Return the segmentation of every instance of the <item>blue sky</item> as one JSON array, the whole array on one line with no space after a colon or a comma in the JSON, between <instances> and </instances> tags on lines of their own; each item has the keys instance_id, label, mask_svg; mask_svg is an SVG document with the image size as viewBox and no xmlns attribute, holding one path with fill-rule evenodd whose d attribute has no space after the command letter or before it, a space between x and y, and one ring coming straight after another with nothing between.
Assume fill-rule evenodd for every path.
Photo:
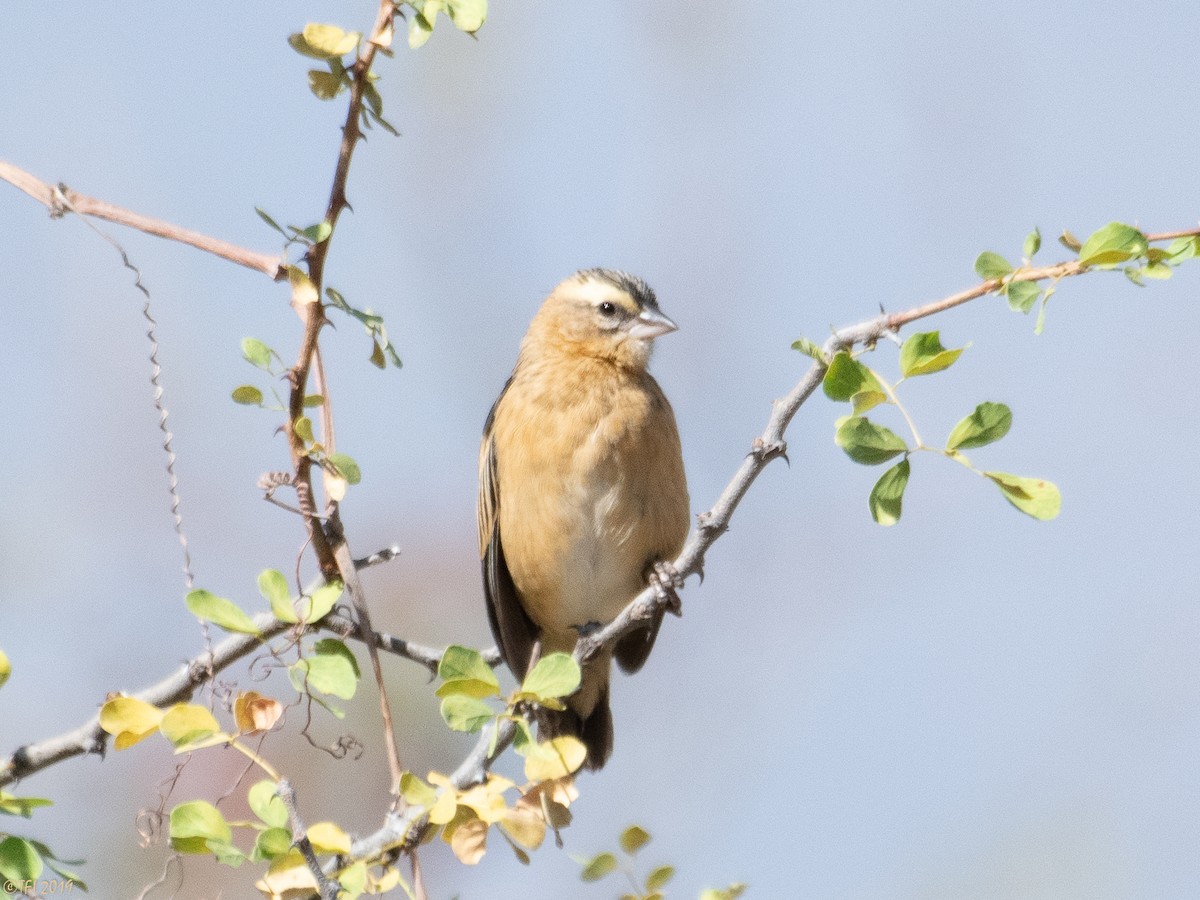
<instances>
[{"instance_id":1,"label":"blue sky","mask_svg":"<svg viewBox=\"0 0 1200 900\"><path fill-rule=\"evenodd\" d=\"M986 248L1016 259L1025 233L1040 225L1051 262L1061 228L1083 235L1114 219L1162 232L1196 225L1195 5L1154 0L1119 14L1084 3L717 4L495 3L477 42L442 25L425 48L380 62L386 113L403 137L374 132L357 157L328 269L329 284L384 315L406 367L382 374L367 364L368 341L350 320L325 337L341 444L365 472L343 509L356 553L398 543L403 556L367 579L377 626L426 643L488 643L477 568L474 508L478 432L542 295L575 268L614 265L645 276L681 331L662 340L653 365L679 416L694 511L708 509L805 363L790 341L970 287L974 257ZM951 373L905 384L903 396L931 442L984 399L1013 407L1011 435L971 455L981 466L1054 479L1065 497L1061 518L1042 524L1015 513L988 484L935 457L915 459L902 522L889 530L872 523L865 499L878 472L852 464L831 441L840 407L814 397L788 432L791 467L775 462L754 487L641 674L615 684L616 754L603 773L585 779L565 852L545 847L524 870L498 842L477 869L463 870L437 845L424 853L432 897L608 897L618 886L579 887L571 857L604 850L634 820L656 835L644 862L677 865L676 896L743 879L756 897L1170 897L1200 892L1200 676L1194 411L1200 264L1143 290L1104 272L1060 284L1043 335L993 297L930 321L948 345L972 344ZM199 649L171 530L138 296L112 250L76 221L52 221L20 192L0 186L9 462L0 478L0 641L16 671L0 695L0 750L81 724L109 691L139 689ZM94 196L271 253L278 244L253 207L300 226L320 219L334 162L341 106L315 100L285 36L310 20L367 28L372 3L128 4L113 9L10 2L0 14L9 52L0 158ZM291 357L299 333L283 287L191 250L111 227L140 267L154 299L188 530L200 585L252 606L258 570L290 567L300 534L294 520L257 498L255 479L287 460L271 414L232 406L228 391L255 376L237 351L242 337L258 336ZM165 849L138 850L135 820L176 764L162 748L63 763L20 787L57 801L24 827L65 856L86 856L95 896L130 896L162 869ZM374 828L387 775L370 689L346 724L319 723L322 742L350 729L368 745L357 764L268 744L297 779L308 816ZM422 672L397 661L388 670L404 723L399 740L413 769L449 768L467 745L443 734ZM227 791L240 769L219 754L189 767L167 804ZM208 897L225 872L190 859L180 897ZM895 348L882 346L870 362L894 375Z\"/></svg>"}]
</instances>

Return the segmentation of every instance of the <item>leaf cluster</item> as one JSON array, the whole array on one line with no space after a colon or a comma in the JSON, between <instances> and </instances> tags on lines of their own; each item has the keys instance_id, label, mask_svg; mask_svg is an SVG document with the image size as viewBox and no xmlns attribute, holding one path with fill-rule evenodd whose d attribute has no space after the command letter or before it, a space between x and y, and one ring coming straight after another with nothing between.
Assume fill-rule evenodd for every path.
<instances>
[{"instance_id":1,"label":"leaf cluster","mask_svg":"<svg viewBox=\"0 0 1200 900\"><path fill-rule=\"evenodd\" d=\"M670 865L660 865L651 869L644 878L639 878L634 871L635 858L639 851L651 841L651 834L641 826L635 824L629 826L620 833L618 841L621 856L611 851L605 851L589 858L576 858L581 866L580 878L585 882L596 882L615 872L622 872L634 890L621 894L621 900L664 900L663 890L676 874L676 868ZM741 883L734 883L723 889L706 889L701 892L699 900L736 900L748 887Z\"/></svg>"},{"instance_id":2,"label":"leaf cluster","mask_svg":"<svg viewBox=\"0 0 1200 900\"><path fill-rule=\"evenodd\" d=\"M903 457L881 475L868 496L869 509L876 523L889 527L900 520L903 499L911 474L910 456L919 450L941 454L991 481L1015 508L1037 519L1052 519L1058 514L1061 503L1058 489L1048 481L975 468L962 451L983 447L1004 438L1012 424L1012 411L1003 403L983 402L956 424L940 449L924 445L910 416L897 397L896 389L904 380L945 371L956 363L967 347L945 348L937 331L911 334L901 345L899 353L900 378L894 385L847 350L840 350L825 362L815 344L802 338L792 347L827 363L822 383L824 392L831 400L851 403L851 413L835 421L835 443L857 464L875 466ZM865 415L869 411L890 405L899 411L910 427L912 444L892 430Z\"/></svg>"}]
</instances>

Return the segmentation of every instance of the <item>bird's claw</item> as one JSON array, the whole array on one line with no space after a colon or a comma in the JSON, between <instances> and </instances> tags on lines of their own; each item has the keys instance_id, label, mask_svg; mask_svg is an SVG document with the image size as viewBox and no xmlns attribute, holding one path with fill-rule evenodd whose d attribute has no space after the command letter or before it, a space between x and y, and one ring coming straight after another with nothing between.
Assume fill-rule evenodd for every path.
<instances>
[{"instance_id":1,"label":"bird's claw","mask_svg":"<svg viewBox=\"0 0 1200 900\"><path fill-rule=\"evenodd\" d=\"M674 616L682 616L682 603L677 591L684 586L684 579L672 563L661 560L655 563L649 576L649 582L659 600Z\"/></svg>"}]
</instances>

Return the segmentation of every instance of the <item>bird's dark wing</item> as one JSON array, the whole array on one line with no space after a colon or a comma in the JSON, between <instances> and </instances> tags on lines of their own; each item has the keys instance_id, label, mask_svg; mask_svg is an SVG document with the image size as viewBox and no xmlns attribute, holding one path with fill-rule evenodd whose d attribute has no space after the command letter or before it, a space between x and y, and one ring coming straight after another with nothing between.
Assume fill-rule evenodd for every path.
<instances>
[{"instance_id":1,"label":"bird's dark wing","mask_svg":"<svg viewBox=\"0 0 1200 900\"><path fill-rule=\"evenodd\" d=\"M623 671L631 674L637 672L645 663L653 647L663 619L663 614L660 610L647 626L634 630L617 641L614 648L614 657Z\"/></svg>"},{"instance_id":2,"label":"bird's dark wing","mask_svg":"<svg viewBox=\"0 0 1200 900\"><path fill-rule=\"evenodd\" d=\"M499 508L500 498L493 427L497 411L512 381L511 377L487 417L480 453L478 521L484 590L489 621L493 635L509 668L519 680L524 679L538 631L522 606L506 562L500 532Z\"/></svg>"}]
</instances>

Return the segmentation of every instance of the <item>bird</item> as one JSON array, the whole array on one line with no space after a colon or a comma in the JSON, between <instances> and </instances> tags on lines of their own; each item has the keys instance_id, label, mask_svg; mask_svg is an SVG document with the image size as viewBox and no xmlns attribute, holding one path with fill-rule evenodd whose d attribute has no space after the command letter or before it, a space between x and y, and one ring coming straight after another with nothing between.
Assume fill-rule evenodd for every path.
<instances>
[{"instance_id":1,"label":"bird","mask_svg":"<svg viewBox=\"0 0 1200 900\"><path fill-rule=\"evenodd\" d=\"M648 367L655 339L678 328L659 308L655 293L644 280L617 269L595 268L578 271L552 290L534 317L522 341L514 369L486 419L480 452L478 520L484 589L490 626L506 664L520 681L540 656L573 650L579 638L612 621L648 583L671 594L679 579L671 564L681 550L689 529L690 507L678 429L672 407ZM584 663L580 689L565 700L564 711L537 710L539 741L565 734L579 738L587 749L583 767L596 771L610 758L614 741L609 692L612 658L627 674L640 670L652 649L664 615L660 605L652 618Z\"/></svg>"}]
</instances>

